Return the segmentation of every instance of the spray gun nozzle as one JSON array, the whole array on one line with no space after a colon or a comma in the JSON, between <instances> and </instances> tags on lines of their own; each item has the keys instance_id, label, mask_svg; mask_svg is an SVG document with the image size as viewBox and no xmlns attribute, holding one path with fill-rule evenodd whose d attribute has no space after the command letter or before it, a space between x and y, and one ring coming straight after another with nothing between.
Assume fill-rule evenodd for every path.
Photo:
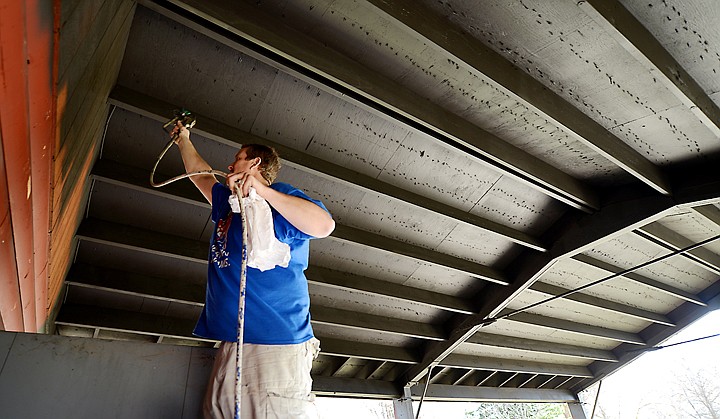
<instances>
[{"instance_id":1,"label":"spray gun nozzle","mask_svg":"<svg viewBox=\"0 0 720 419\"><path fill-rule=\"evenodd\" d=\"M192 128L196 124L196 119L194 115L189 111L184 109L175 109L174 112L174 117L166 122L163 126L163 128L169 135L177 124L179 122L188 130Z\"/></svg>"}]
</instances>

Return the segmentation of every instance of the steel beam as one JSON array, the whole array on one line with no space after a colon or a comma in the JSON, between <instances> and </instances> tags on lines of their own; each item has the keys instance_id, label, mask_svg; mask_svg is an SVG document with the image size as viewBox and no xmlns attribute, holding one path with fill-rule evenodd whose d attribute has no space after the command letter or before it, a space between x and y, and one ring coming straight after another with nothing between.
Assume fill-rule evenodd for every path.
<instances>
[{"instance_id":1,"label":"steel beam","mask_svg":"<svg viewBox=\"0 0 720 419\"><path fill-rule=\"evenodd\" d=\"M73 264L65 280L68 285L109 291L159 300L176 302L191 305L200 306L204 305L205 291L204 286L174 279L162 278L84 264Z\"/></svg>"},{"instance_id":2,"label":"steel beam","mask_svg":"<svg viewBox=\"0 0 720 419\"><path fill-rule=\"evenodd\" d=\"M158 255L201 263L207 263L207 250L208 244L202 241L189 239L182 237L165 234L158 234L151 231L87 217L81 224L75 236L82 240L130 249Z\"/></svg>"},{"instance_id":3,"label":"steel beam","mask_svg":"<svg viewBox=\"0 0 720 419\"><path fill-rule=\"evenodd\" d=\"M89 265L77 264L72 267L65 282L69 284L91 288L110 289L124 293L149 296L156 299L162 299L190 304L201 305L204 300L204 287L161 278L152 278L142 275L91 266ZM440 309L464 313L472 313L469 303L460 298L374 279L314 266L310 266L305 272L309 283L350 290L358 290L400 299L411 302L428 305ZM85 239L96 242L105 242L114 240L109 234L99 230L93 234L86 233Z\"/></svg>"},{"instance_id":4,"label":"steel beam","mask_svg":"<svg viewBox=\"0 0 720 419\"><path fill-rule=\"evenodd\" d=\"M399 363L413 364L419 362L419 355L413 351L402 347L394 347L361 342L357 342L345 341L320 335L316 336L321 342L321 352L325 355L330 355L365 359L369 360L388 361Z\"/></svg>"},{"instance_id":5,"label":"steel beam","mask_svg":"<svg viewBox=\"0 0 720 419\"><path fill-rule=\"evenodd\" d=\"M410 321L386 316L379 316L327 307L317 306L311 306L311 310L312 322L318 324L325 324L365 330L371 330L422 339L440 341L445 339L445 334L442 327L435 325Z\"/></svg>"},{"instance_id":6,"label":"steel beam","mask_svg":"<svg viewBox=\"0 0 720 419\"><path fill-rule=\"evenodd\" d=\"M708 204L697 206L692 208L693 210L706 218L711 221L716 225L720 227L720 209L716 205Z\"/></svg>"},{"instance_id":7,"label":"steel beam","mask_svg":"<svg viewBox=\"0 0 720 419\"><path fill-rule=\"evenodd\" d=\"M371 247L389 252L406 256L411 258L446 267L466 274L479 279L502 285L509 285L508 280L504 278L503 274L489 267L467 260L441 253L422 247L408 244L404 242L343 225L337 223L331 237Z\"/></svg>"},{"instance_id":8,"label":"steel beam","mask_svg":"<svg viewBox=\"0 0 720 419\"><path fill-rule=\"evenodd\" d=\"M204 297L197 287L187 284L173 284L167 280L102 268L81 265L73 267L66 281L72 285L107 290L144 297L195 305L203 305ZM433 325L388 317L367 314L314 305L311 309L313 323L376 331L429 340L443 340L445 335L441 327ZM127 228L118 235L132 237L132 242L128 241L118 244L114 225L96 220L85 220L89 222L81 225L81 230L92 230L92 235L82 235L83 239L131 248L142 251L148 251L134 242L142 243L142 230ZM176 242L175 237L156 235L156 243L166 243ZM378 350L373 350L361 358L377 359ZM168 253L161 248L156 248L150 252ZM361 356L356 352L351 352L345 356ZM372 348L358 344L358 348ZM127 278L127 283L122 284L123 278ZM152 285L143 282L152 281ZM411 360L403 358L405 363ZM385 356L378 358L388 360Z\"/></svg>"},{"instance_id":9,"label":"steel beam","mask_svg":"<svg viewBox=\"0 0 720 419\"><path fill-rule=\"evenodd\" d=\"M165 338L187 339L208 342L214 341L197 337L191 334L195 324L195 320L181 319L163 316L75 304L65 304L61 309L56 321L58 325L88 328L95 330L93 337L97 337L100 330L117 331L121 332ZM386 361L403 364L413 364L419 360L419 356L411 351L406 349L360 342L350 342L319 336L322 346L321 353L325 355Z\"/></svg>"},{"instance_id":10,"label":"steel beam","mask_svg":"<svg viewBox=\"0 0 720 419\"><path fill-rule=\"evenodd\" d=\"M390 399L402 397L403 392L402 388L392 382L379 380L365 380L350 378L345 378L329 377L312 375L313 383L312 390L316 395L323 396L332 396L356 398L373 398Z\"/></svg>"},{"instance_id":11,"label":"steel beam","mask_svg":"<svg viewBox=\"0 0 720 419\"><path fill-rule=\"evenodd\" d=\"M561 319L538 315L525 312L521 312L506 318L508 320L553 329L599 338L641 345L645 343L637 334L578 323Z\"/></svg>"},{"instance_id":12,"label":"steel beam","mask_svg":"<svg viewBox=\"0 0 720 419\"><path fill-rule=\"evenodd\" d=\"M197 340L210 342L210 339L200 339L191 335L195 325L195 320L181 319L129 311L66 303L61 308L55 322L60 325L72 326L106 330L127 332L141 335L158 336Z\"/></svg>"}]
</instances>

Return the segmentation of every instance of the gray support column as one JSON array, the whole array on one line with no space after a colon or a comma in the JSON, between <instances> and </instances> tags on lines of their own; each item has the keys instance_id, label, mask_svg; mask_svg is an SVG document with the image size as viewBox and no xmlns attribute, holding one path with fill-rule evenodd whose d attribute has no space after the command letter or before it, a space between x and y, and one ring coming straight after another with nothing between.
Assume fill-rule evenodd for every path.
<instances>
[{"instance_id":1,"label":"gray support column","mask_svg":"<svg viewBox=\"0 0 720 419\"><path fill-rule=\"evenodd\" d=\"M393 404L395 419L414 419L414 416L410 386L406 386L404 389L404 395L399 399L394 399Z\"/></svg>"},{"instance_id":2,"label":"gray support column","mask_svg":"<svg viewBox=\"0 0 720 419\"><path fill-rule=\"evenodd\" d=\"M585 419L587 418L580 402L576 402L572 403L567 403L572 419Z\"/></svg>"}]
</instances>

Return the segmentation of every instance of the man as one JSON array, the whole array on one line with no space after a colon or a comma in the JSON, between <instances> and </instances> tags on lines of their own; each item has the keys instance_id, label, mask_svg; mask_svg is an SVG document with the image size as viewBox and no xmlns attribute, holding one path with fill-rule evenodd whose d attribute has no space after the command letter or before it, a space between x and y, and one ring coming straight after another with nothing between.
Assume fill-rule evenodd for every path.
<instances>
[{"instance_id":1,"label":"man","mask_svg":"<svg viewBox=\"0 0 720 419\"><path fill-rule=\"evenodd\" d=\"M192 176L192 181L212 206L212 218L215 228L210 247L206 303L194 332L198 336L221 341L203 406L203 413L206 418L233 418L235 409L235 389L238 300L242 258L242 225L239 214L233 214L228 199L236 185L241 185L242 196L247 196L251 188L271 206L275 237L290 247L290 259L287 269L279 266L265 271L247 267L242 372L242 418L295 418L316 417L312 394L310 373L312 361L319 351L319 342L314 337L310 324L308 287L304 272L308 265L309 239L327 237L336 225L323 203L310 198L301 191L286 183L273 183L280 167L279 157L273 148L260 145L244 145L234 157L234 161L228 168L230 173L225 184L219 183L213 175ZM192 144L188 130L178 123L174 132L187 173L211 169Z\"/></svg>"}]
</instances>

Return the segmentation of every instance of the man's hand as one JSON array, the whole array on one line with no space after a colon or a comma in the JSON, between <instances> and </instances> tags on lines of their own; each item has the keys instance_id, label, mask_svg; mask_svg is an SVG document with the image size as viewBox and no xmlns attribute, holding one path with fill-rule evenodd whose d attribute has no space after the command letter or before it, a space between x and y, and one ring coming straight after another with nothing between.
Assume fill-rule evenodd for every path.
<instances>
[{"instance_id":1,"label":"man's hand","mask_svg":"<svg viewBox=\"0 0 720 419\"><path fill-rule=\"evenodd\" d=\"M178 121L173 129L170 134L171 137L175 143L175 144L179 144L182 140L189 140L189 130L183 125L181 121Z\"/></svg>"},{"instance_id":2,"label":"man's hand","mask_svg":"<svg viewBox=\"0 0 720 419\"><path fill-rule=\"evenodd\" d=\"M270 189L264 181L260 180L256 177L244 172L239 172L241 173L230 174L226 181L227 185L234 193L236 186L241 188L242 197L247 197L251 187L255 189L257 194L264 198L265 198L264 193Z\"/></svg>"},{"instance_id":3,"label":"man's hand","mask_svg":"<svg viewBox=\"0 0 720 419\"><path fill-rule=\"evenodd\" d=\"M190 140L189 130L178 121L170 134L171 138L178 146L187 173L212 170L208 163L199 155L194 146ZM208 174L206 175L192 176L190 179L200 191L209 203L212 203L212 187L217 181L213 175Z\"/></svg>"}]
</instances>

